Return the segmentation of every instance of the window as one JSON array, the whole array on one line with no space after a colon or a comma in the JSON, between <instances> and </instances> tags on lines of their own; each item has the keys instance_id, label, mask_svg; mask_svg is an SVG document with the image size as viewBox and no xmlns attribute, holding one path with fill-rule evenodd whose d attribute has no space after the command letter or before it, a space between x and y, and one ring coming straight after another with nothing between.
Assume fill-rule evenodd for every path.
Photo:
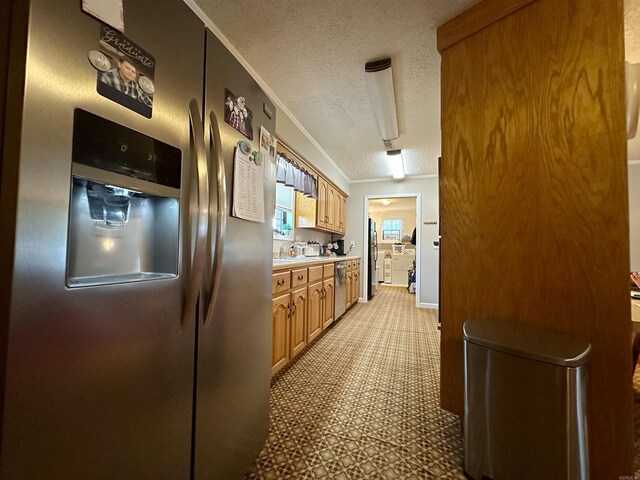
<instances>
[{"instance_id":1,"label":"window","mask_svg":"<svg viewBox=\"0 0 640 480\"><path fill-rule=\"evenodd\" d=\"M276 185L276 198L275 213L273 221L273 227L274 239L288 240L293 239L294 203L294 189L291 187L278 183Z\"/></svg>"},{"instance_id":2,"label":"window","mask_svg":"<svg viewBox=\"0 0 640 480\"><path fill-rule=\"evenodd\" d=\"M382 221L382 240L393 241L400 242L402 233L403 225L403 219L386 219Z\"/></svg>"}]
</instances>

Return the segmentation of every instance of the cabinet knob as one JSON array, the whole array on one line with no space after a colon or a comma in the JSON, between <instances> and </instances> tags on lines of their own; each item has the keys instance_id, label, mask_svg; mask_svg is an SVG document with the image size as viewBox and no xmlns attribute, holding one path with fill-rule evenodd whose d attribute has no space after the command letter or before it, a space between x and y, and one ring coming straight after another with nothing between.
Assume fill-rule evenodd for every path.
<instances>
[{"instance_id":1,"label":"cabinet knob","mask_svg":"<svg viewBox=\"0 0 640 480\"><path fill-rule=\"evenodd\" d=\"M298 275L298 280L302 280L304 279L304 275L302 274Z\"/></svg>"},{"instance_id":2,"label":"cabinet knob","mask_svg":"<svg viewBox=\"0 0 640 480\"><path fill-rule=\"evenodd\" d=\"M281 279L277 281L277 285L279 286L283 286L285 284L285 280L283 279Z\"/></svg>"}]
</instances>

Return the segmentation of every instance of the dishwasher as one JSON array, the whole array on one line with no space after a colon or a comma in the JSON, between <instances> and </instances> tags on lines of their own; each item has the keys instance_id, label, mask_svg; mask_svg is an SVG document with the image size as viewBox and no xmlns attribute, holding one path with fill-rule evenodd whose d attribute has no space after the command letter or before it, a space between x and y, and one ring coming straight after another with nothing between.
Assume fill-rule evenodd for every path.
<instances>
[{"instance_id":1,"label":"dishwasher","mask_svg":"<svg viewBox=\"0 0 640 480\"><path fill-rule=\"evenodd\" d=\"M334 287L335 291L334 308L334 322L338 320L344 313L346 309L346 300L345 296L346 292L346 261L340 261L335 263L335 274Z\"/></svg>"}]
</instances>

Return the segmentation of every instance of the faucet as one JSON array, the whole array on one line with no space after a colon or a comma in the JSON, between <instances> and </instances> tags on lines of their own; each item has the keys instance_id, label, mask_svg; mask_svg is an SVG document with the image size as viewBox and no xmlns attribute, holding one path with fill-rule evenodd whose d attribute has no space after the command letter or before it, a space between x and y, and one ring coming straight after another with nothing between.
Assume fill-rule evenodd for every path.
<instances>
[{"instance_id":1,"label":"faucet","mask_svg":"<svg viewBox=\"0 0 640 480\"><path fill-rule=\"evenodd\" d=\"M289 248L298 246L303 248L304 244L303 243L295 241L285 241L280 248L279 253L279 258L284 258L288 257L285 254L285 250Z\"/></svg>"}]
</instances>

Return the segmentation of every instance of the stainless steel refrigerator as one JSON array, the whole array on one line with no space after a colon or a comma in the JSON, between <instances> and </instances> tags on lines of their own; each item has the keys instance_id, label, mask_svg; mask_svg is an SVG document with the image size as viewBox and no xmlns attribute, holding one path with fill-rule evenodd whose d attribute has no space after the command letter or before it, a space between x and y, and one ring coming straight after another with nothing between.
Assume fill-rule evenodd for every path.
<instances>
[{"instance_id":1,"label":"stainless steel refrigerator","mask_svg":"<svg viewBox=\"0 0 640 480\"><path fill-rule=\"evenodd\" d=\"M81 9L80 0L3 2L2 38L7 51L0 54L2 157L0 184L0 372L1 396L0 477L8 479L228 479L241 477L261 448L268 430L271 335L270 323L271 229L275 184L264 182L264 224L231 217L234 146L247 137L224 121L227 92L244 97L251 114L252 147L257 151L261 126L275 134L275 108L256 83L191 10L180 0L161 2L126 0L124 4L125 35L138 46L153 60L153 90L137 79L149 97L135 105L100 94L100 54L92 53L114 39L104 38L104 25Z\"/></svg>"},{"instance_id":2,"label":"stainless steel refrigerator","mask_svg":"<svg viewBox=\"0 0 640 480\"><path fill-rule=\"evenodd\" d=\"M370 217L369 219L368 257L368 286L367 291L368 295L368 299L370 299L375 295L377 287L376 269L376 265L378 258L378 249L377 238L376 223Z\"/></svg>"}]
</instances>

